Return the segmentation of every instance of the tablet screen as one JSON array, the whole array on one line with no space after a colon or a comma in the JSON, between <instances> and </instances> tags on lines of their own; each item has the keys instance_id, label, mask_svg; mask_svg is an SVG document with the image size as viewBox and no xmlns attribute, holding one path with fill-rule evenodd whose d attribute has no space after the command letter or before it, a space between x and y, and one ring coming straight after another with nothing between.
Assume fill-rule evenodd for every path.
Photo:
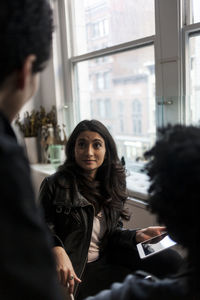
<instances>
[{"instance_id":1,"label":"tablet screen","mask_svg":"<svg viewBox=\"0 0 200 300\"><path fill-rule=\"evenodd\" d=\"M154 254L172 246L176 244L168 235L169 234L165 233L161 235L160 235L148 240L141 243L137 245L138 250L141 258Z\"/></svg>"}]
</instances>

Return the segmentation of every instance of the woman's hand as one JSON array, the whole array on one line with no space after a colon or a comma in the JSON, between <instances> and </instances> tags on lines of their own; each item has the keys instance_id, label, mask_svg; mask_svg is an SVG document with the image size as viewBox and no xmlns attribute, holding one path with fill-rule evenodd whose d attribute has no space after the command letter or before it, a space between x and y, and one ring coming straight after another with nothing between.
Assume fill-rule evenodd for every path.
<instances>
[{"instance_id":1,"label":"woman's hand","mask_svg":"<svg viewBox=\"0 0 200 300\"><path fill-rule=\"evenodd\" d=\"M72 294L74 290L75 281L79 282L80 283L81 281L77 276L73 268L71 261L69 257L63 248L59 246L55 246L57 247L53 247L53 252L55 256L56 262L56 267L58 275L59 280L62 285L67 287L68 285L69 290L69 294Z\"/></svg>"},{"instance_id":2,"label":"woman's hand","mask_svg":"<svg viewBox=\"0 0 200 300\"><path fill-rule=\"evenodd\" d=\"M160 226L153 226L149 227L146 227L148 228L141 229L136 232L136 243L139 243L151 238L155 236L159 235L164 232L166 231L166 227Z\"/></svg>"}]
</instances>

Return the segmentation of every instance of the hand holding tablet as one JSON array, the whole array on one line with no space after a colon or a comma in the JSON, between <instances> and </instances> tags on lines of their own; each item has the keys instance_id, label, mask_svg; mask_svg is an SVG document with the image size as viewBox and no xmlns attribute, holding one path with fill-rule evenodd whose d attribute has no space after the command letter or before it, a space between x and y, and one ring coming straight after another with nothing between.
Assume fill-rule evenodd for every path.
<instances>
[{"instance_id":1,"label":"hand holding tablet","mask_svg":"<svg viewBox=\"0 0 200 300\"><path fill-rule=\"evenodd\" d=\"M137 244L137 248L141 259L148 257L166 249L175 245L177 243L173 241L166 232L165 232L160 235L156 236L152 238Z\"/></svg>"}]
</instances>

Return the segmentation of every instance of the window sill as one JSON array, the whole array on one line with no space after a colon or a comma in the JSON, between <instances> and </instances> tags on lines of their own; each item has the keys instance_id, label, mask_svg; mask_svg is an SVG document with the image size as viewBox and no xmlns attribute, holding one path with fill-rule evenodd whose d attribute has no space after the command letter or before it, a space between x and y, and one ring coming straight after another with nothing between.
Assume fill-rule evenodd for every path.
<instances>
[{"instance_id":1,"label":"window sill","mask_svg":"<svg viewBox=\"0 0 200 300\"><path fill-rule=\"evenodd\" d=\"M31 164L31 169L46 176L54 174L56 171L54 167L50 164Z\"/></svg>"},{"instance_id":2,"label":"window sill","mask_svg":"<svg viewBox=\"0 0 200 300\"><path fill-rule=\"evenodd\" d=\"M148 176L144 173L130 172L130 174L131 175L127 176L127 188L130 199L132 196L133 198L140 199L146 201L148 200L148 196L149 180Z\"/></svg>"}]
</instances>

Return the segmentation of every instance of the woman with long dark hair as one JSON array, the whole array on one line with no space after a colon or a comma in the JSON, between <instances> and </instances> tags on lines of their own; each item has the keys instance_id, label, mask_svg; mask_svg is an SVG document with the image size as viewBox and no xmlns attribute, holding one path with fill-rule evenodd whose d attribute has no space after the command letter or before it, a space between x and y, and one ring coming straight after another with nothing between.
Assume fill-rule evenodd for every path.
<instances>
[{"instance_id":1,"label":"woman with long dark hair","mask_svg":"<svg viewBox=\"0 0 200 300\"><path fill-rule=\"evenodd\" d=\"M43 207L46 221L54 239L53 251L55 255L59 280L65 286L69 286L70 293L74 292L76 299L82 299L89 295L93 295L102 289L109 288L110 284L116 281L122 281L128 273L142 266L136 248L136 243L161 233L166 228L160 227L151 227L140 230L124 230L122 226L122 219L128 220L129 216L124 207L127 198L126 187L126 177L125 170L118 156L115 142L106 127L100 122L96 120L84 120L78 124L72 133L66 145L66 160L56 173L43 181L40 191L40 200ZM178 266L171 261L172 270ZM144 268L149 269L148 259ZM157 268L154 264L152 270Z\"/></svg>"}]
</instances>

